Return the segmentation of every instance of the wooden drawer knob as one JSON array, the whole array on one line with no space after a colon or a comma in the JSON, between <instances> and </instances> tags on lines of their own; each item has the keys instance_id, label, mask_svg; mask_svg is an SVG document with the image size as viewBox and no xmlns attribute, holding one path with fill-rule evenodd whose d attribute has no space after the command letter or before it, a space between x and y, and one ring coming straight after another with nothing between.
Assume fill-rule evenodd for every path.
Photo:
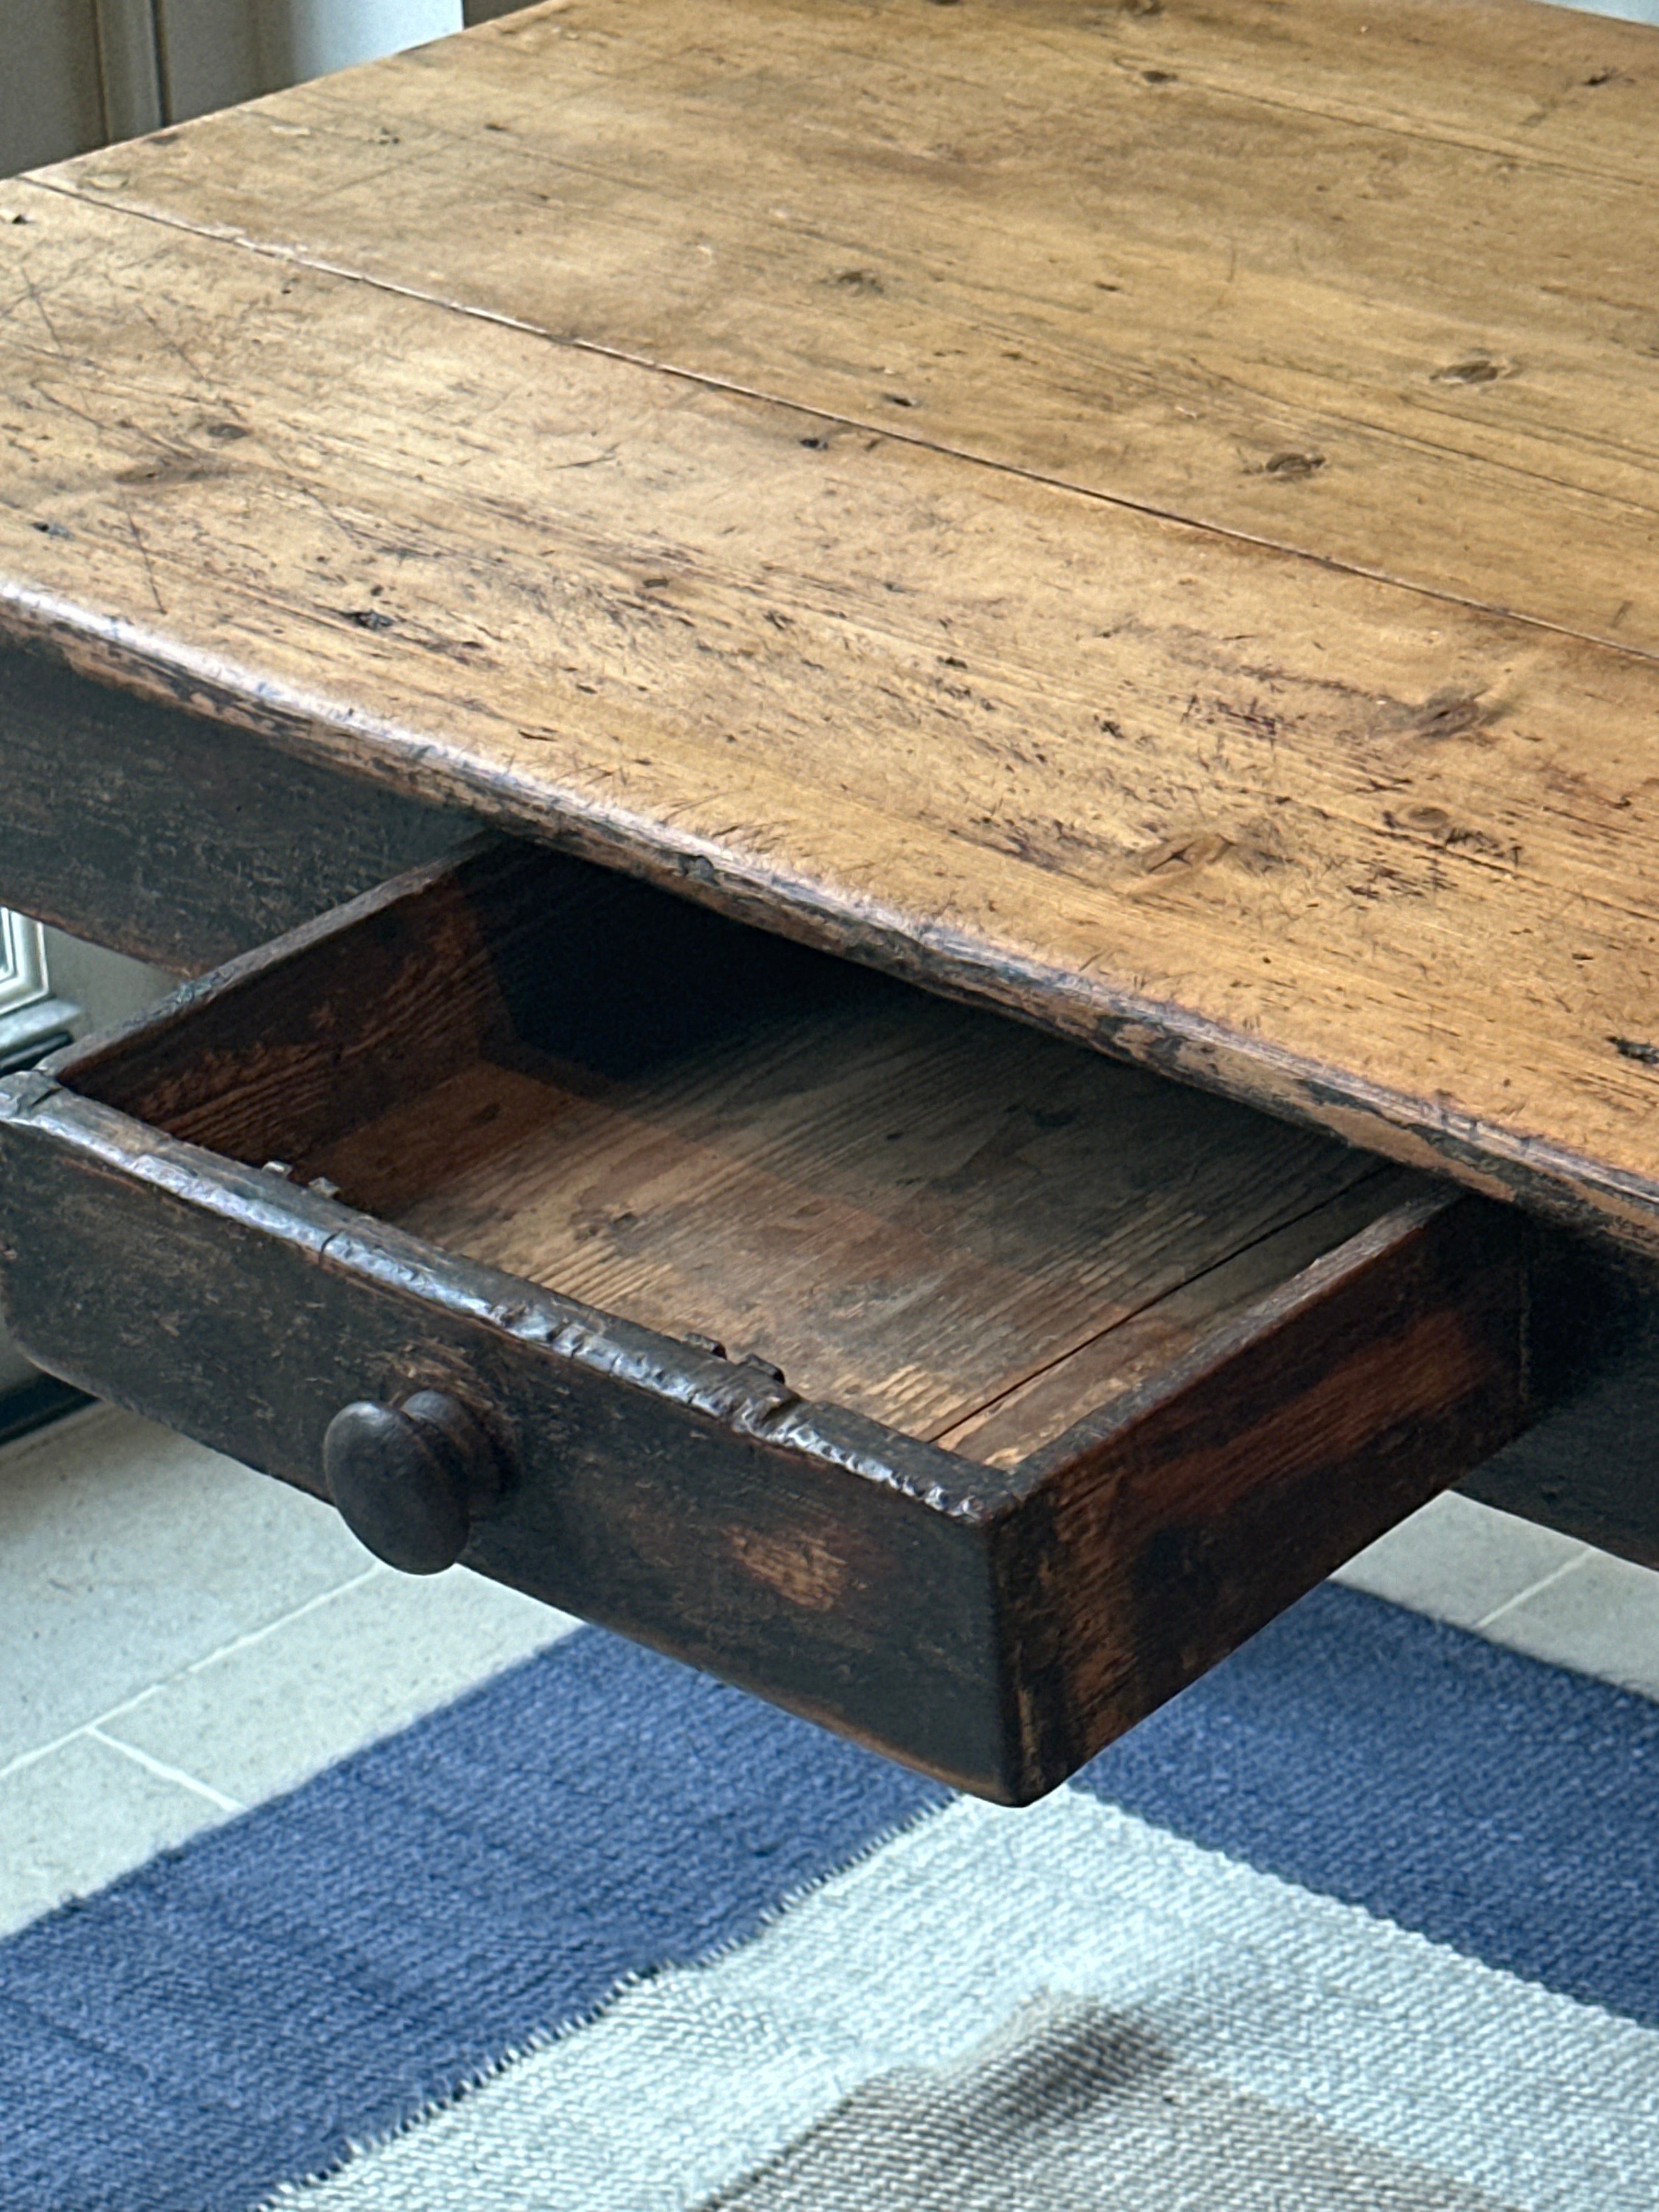
<instances>
[{"instance_id":1,"label":"wooden drawer knob","mask_svg":"<svg viewBox=\"0 0 1659 2212\"><path fill-rule=\"evenodd\" d=\"M474 1523L499 1498L503 1472L496 1448L483 1424L461 1402L443 1392L417 1392L396 1407L367 1401L347 1405L330 1423L324 1439L324 1465L328 1492L349 1528L368 1551L395 1568L413 1574L436 1573L456 1563L465 1548Z\"/></svg>"}]
</instances>

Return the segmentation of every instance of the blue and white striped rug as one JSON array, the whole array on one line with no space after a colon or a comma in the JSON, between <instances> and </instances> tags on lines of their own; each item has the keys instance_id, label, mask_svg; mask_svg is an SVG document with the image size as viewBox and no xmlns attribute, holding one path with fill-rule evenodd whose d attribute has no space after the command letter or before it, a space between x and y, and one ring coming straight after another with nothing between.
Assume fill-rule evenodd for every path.
<instances>
[{"instance_id":1,"label":"blue and white striped rug","mask_svg":"<svg viewBox=\"0 0 1659 2212\"><path fill-rule=\"evenodd\" d=\"M15 2212L1652 2212L1659 2204L1659 1706L1538 1665L1353 1592L1327 1587L1038 1808L1012 1814L968 1802L653 1656L586 1631L414 1728L0 1945L0 2207Z\"/></svg>"}]
</instances>

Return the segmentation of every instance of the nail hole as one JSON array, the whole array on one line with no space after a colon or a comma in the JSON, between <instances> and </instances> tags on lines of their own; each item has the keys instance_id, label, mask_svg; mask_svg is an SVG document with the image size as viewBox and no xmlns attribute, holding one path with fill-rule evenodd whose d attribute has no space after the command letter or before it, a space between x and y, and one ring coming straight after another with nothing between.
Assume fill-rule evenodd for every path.
<instances>
[{"instance_id":1,"label":"nail hole","mask_svg":"<svg viewBox=\"0 0 1659 2212\"><path fill-rule=\"evenodd\" d=\"M1270 476L1286 480L1305 480L1318 473L1326 465L1326 456L1316 452L1285 451L1272 456L1264 465L1264 472Z\"/></svg>"},{"instance_id":2,"label":"nail hole","mask_svg":"<svg viewBox=\"0 0 1659 2212\"><path fill-rule=\"evenodd\" d=\"M1482 386L1518 374L1517 365L1508 358L1481 352L1469 355L1462 360L1447 365L1434 372L1431 380L1438 383L1465 386Z\"/></svg>"}]
</instances>

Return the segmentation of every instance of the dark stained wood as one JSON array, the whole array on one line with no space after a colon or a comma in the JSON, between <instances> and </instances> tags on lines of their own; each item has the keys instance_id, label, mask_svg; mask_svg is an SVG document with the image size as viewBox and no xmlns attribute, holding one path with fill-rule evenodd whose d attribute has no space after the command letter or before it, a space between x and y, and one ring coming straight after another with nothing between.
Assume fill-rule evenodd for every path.
<instances>
[{"instance_id":1,"label":"dark stained wood","mask_svg":"<svg viewBox=\"0 0 1659 2212\"><path fill-rule=\"evenodd\" d=\"M513 1472L489 1427L468 1406L446 1391L416 1390L394 1406L358 1400L341 1409L324 1432L323 1462L327 1493L357 1539L384 1562L410 1574L440 1573L459 1561L476 1527L496 1506Z\"/></svg>"},{"instance_id":2,"label":"dark stained wood","mask_svg":"<svg viewBox=\"0 0 1659 2212\"><path fill-rule=\"evenodd\" d=\"M935 1439L972 1460L1011 1472L1030 1452L1087 1419L1097 1422L1111 1405L1162 1375L1197 1343L1398 1204L1415 1180L1386 1169L1357 1181L1338 1195L1237 1251L1118 1321L1070 1352L1042 1364L1006 1392L991 1397Z\"/></svg>"},{"instance_id":3,"label":"dark stained wood","mask_svg":"<svg viewBox=\"0 0 1659 2212\"><path fill-rule=\"evenodd\" d=\"M866 979L823 956L568 856L509 840L477 838L467 853L415 869L237 960L111 1036L90 1039L59 1064L97 1096L192 1141L255 1163L283 1152L314 1153L389 1109L495 1054L530 1047L549 1054L585 1048L621 1069L684 1048L712 1023L730 1024L752 1000L790 990L823 997L858 988Z\"/></svg>"},{"instance_id":4,"label":"dark stained wood","mask_svg":"<svg viewBox=\"0 0 1659 2212\"><path fill-rule=\"evenodd\" d=\"M320 1494L325 1430L346 1403L437 1387L485 1410L509 1441L520 1474L497 1513L476 1530L465 1562L545 1600L648 1642L994 1796L1018 1787L1018 1750L1006 1741L985 1565L971 1487L980 1471L848 1415L805 1405L757 1370L716 1359L440 1252L270 1176L202 1154L35 1075L0 1086L0 1231L7 1310L31 1355L257 1468Z\"/></svg>"},{"instance_id":5,"label":"dark stained wood","mask_svg":"<svg viewBox=\"0 0 1659 2212\"><path fill-rule=\"evenodd\" d=\"M1538 1315L1533 1364L1543 1410L1537 1425L1470 1473L1458 1486L1477 1499L1560 1530L1650 1568L1659 1569L1659 1276L1646 1261L1545 1237L1534 1255L1529 1270Z\"/></svg>"},{"instance_id":6,"label":"dark stained wood","mask_svg":"<svg viewBox=\"0 0 1659 2212\"><path fill-rule=\"evenodd\" d=\"M1027 1462L1012 1480L1032 1510L1007 1514L996 1570L1020 1649L1018 1674L1049 1687L1042 1718L1032 1716L1043 1769L1064 1768L1128 1728L1370 1540L1435 1494L1447 1464L1476 1465L1524 1428L1533 1413L1526 1385L1528 1300L1523 1226L1510 1214L1431 1192L1407 1200L1276 1289L1106 1412Z\"/></svg>"},{"instance_id":7,"label":"dark stained wood","mask_svg":"<svg viewBox=\"0 0 1659 2212\"><path fill-rule=\"evenodd\" d=\"M331 1425L351 1404L395 1407L427 1391L472 1411L511 1471L499 1504L474 1518L463 1558L481 1571L683 1656L985 1796L1029 1800L1243 1638L1334 1565L1526 1425L1530 1228L1521 1218L1104 1060L947 1006L556 854L492 848L386 887L186 990L152 1018L0 1087L0 1276L23 1346L50 1369L317 1492ZM528 1249L477 1188L506 1160L519 1183L534 1152ZM362 1210L382 1199L422 1228L428 1202L477 1248L512 1253L514 1273Z\"/></svg>"},{"instance_id":8,"label":"dark stained wood","mask_svg":"<svg viewBox=\"0 0 1659 2212\"><path fill-rule=\"evenodd\" d=\"M272 1176L211 1158L33 1074L0 1090L0 1243L7 1305L32 1353L64 1375L316 1492L326 1425L350 1400L438 1388L481 1408L510 1441L520 1474L463 1555L477 1570L659 1647L983 1796L1024 1802L1259 1625L1344 1555L1492 1449L1522 1421L1521 1271L1491 1249L1520 1224L1466 1198L1408 1206L1199 1346L1118 1435L1062 1445L1012 1480L835 1407L806 1404L755 1367L719 1359L441 1252ZM1249 1413L1236 1453L1214 1432L1232 1405ZM1406 1388L1378 1389L1403 1358Z\"/></svg>"},{"instance_id":9,"label":"dark stained wood","mask_svg":"<svg viewBox=\"0 0 1659 2212\"><path fill-rule=\"evenodd\" d=\"M951 1006L561 856L520 848L424 872L301 933L283 951L254 955L130 1038L59 1058L64 1079L137 1118L256 1166L272 1158L433 1243L675 1336L692 1330L783 1368L796 1388L923 1437L963 1429L991 1401L1026 1410L1020 1454L1106 1395L1117 1331L1162 1312L1162 1358L1390 1204L1390 1179L1363 1155L978 1012ZM1260 1247L1267 1265L1228 1267Z\"/></svg>"},{"instance_id":10,"label":"dark stained wood","mask_svg":"<svg viewBox=\"0 0 1659 2212\"><path fill-rule=\"evenodd\" d=\"M191 713L86 679L58 659L11 647L0 653L0 903L180 974L199 974L463 840L474 826L459 813L403 797L382 785L283 754L205 713Z\"/></svg>"}]
</instances>

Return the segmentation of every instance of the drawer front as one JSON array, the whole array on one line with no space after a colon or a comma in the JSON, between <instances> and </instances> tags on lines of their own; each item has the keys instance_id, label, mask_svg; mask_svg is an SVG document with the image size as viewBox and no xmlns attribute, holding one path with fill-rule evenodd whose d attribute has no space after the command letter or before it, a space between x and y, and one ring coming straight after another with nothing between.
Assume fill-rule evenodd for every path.
<instances>
[{"instance_id":1,"label":"drawer front","mask_svg":"<svg viewBox=\"0 0 1659 2212\"><path fill-rule=\"evenodd\" d=\"M1515 1215L1297 1137L1042 1040L1015 1042L931 1000L838 996L769 939L551 855L492 855L416 872L186 991L150 1021L0 1087L0 1266L11 1326L49 1370L319 1495L340 1494L337 1416L394 1440L388 1492L398 1510L448 1447L415 1417L433 1392L468 1416L499 1479L466 1506L458 1541L470 1566L689 1660L985 1796L1020 1802L1041 1794L1358 1549L1526 1425L1528 1237ZM515 1175L562 1202L545 1285L374 1216L361 1194L459 1171L449 1154L522 1093L531 1042L552 1118L502 1138L483 1164L505 1187L488 1233L521 1235ZM782 1130L793 1143L792 1233L818 1236L830 1274L856 1250L869 1277L821 1300L790 1342L854 1393L846 1405L712 1340L764 1303L776 1223L744 1212L785 1207ZM894 1071L911 1024L929 1051L1014 1090L939 1171L878 1177L904 1148ZM662 1327L650 1239L656 1227L717 1310L702 1341ZM656 933L656 994L671 1011L714 978L681 1027L652 1012L653 1068L613 1012ZM769 991L788 1020L834 1031L830 1106L806 1083L823 1054L744 1042ZM898 1285L873 1273L882 1243L975 1261ZM933 1386L971 1366L977 1346L988 1363L973 1418L958 1419ZM662 1197L671 1137L697 1165L702 1214ZM457 1236L483 1219L475 1162L440 1216ZM588 1192L605 1172L611 1251L597 1273ZM609 1312L570 1293L581 1280L623 1284L639 1307ZM731 1033L716 1086L695 1034L705 1015ZM1047 1282L1052 1245L1079 1208L1087 1233ZM434 1147L431 1132L459 1097L485 1104ZM603 1031L591 1071L571 1073L576 1042ZM944 1109L914 1080L927 1142ZM850 1055L862 1022L876 1039L864 1074ZM593 980L601 945L618 948L623 971ZM892 1199L887 1230L857 1227Z\"/></svg>"},{"instance_id":2,"label":"drawer front","mask_svg":"<svg viewBox=\"0 0 1659 2212\"><path fill-rule=\"evenodd\" d=\"M269 1175L210 1160L33 1076L12 1084L3 1121L5 1302L29 1353L64 1377L322 1497L325 1431L344 1406L438 1387L476 1407L501 1437L513 1465L504 1499L468 1544L465 1564L585 1618L610 1625L980 1789L1000 1771L988 1566L974 1507L951 1480L973 1472L945 1454L891 1437L853 1416L806 1407L767 1376L598 1316L503 1274L453 1261Z\"/></svg>"}]
</instances>

